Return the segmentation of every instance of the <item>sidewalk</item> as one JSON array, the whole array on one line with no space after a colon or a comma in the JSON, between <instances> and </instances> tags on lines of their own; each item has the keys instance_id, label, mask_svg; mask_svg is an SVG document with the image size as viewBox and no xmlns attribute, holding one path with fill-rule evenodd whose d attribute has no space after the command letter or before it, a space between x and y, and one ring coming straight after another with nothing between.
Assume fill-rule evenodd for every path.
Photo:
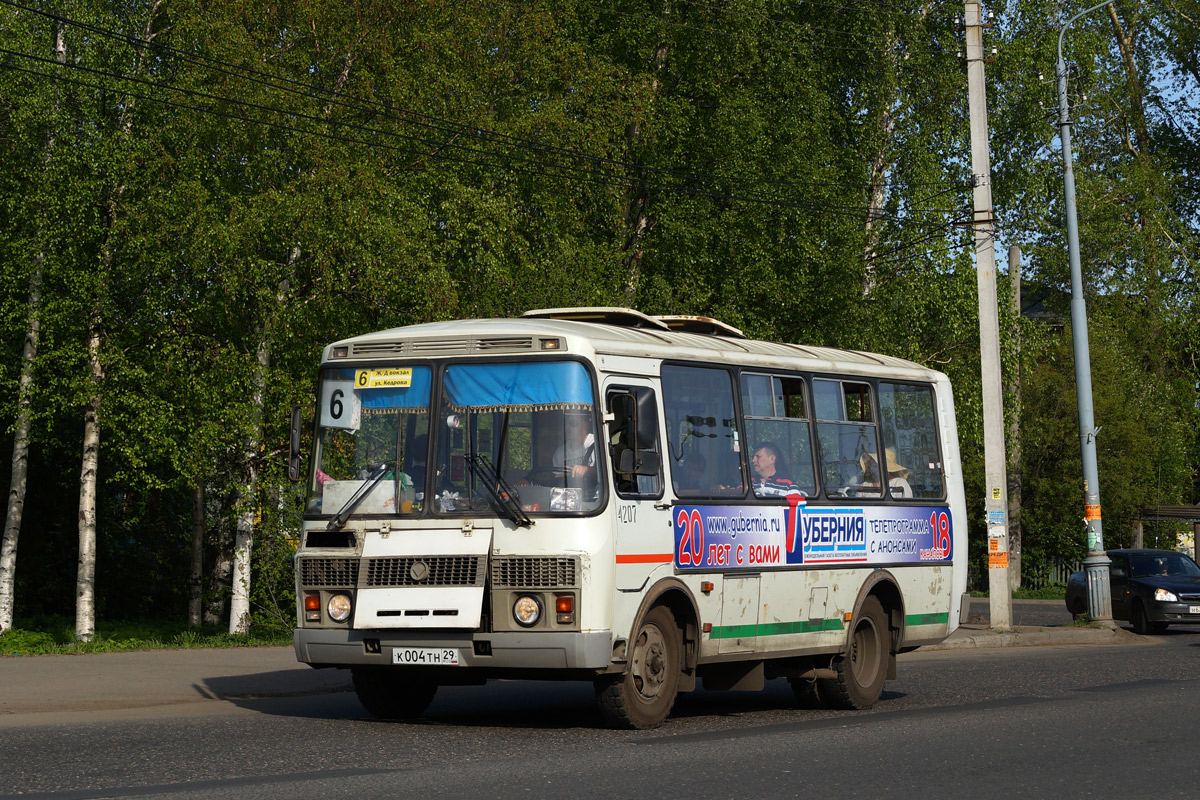
<instances>
[{"instance_id":1,"label":"sidewalk","mask_svg":"<svg viewBox=\"0 0 1200 800\"><path fill-rule=\"evenodd\" d=\"M0 724L10 715L57 712L99 711L211 702L314 695L351 690L349 671L332 669L316 670L297 662L292 646L254 648L159 650L73 655L0 657Z\"/></svg>"},{"instance_id":2,"label":"sidewalk","mask_svg":"<svg viewBox=\"0 0 1200 800\"><path fill-rule=\"evenodd\" d=\"M972 617L973 621L961 626L947 639L937 645L921 647L919 651L943 650L963 648L989 648L1023 646L1076 645L1115 645L1144 643L1148 640L1120 627L1091 627L1068 625L1032 626L1016 626L1005 632L993 631L987 623Z\"/></svg>"},{"instance_id":3,"label":"sidewalk","mask_svg":"<svg viewBox=\"0 0 1200 800\"><path fill-rule=\"evenodd\" d=\"M260 648L162 650L76 655L0 657L0 726L17 715L118 710L189 704L317 695L351 691L349 671L332 669L315 670L297 662L292 646ZM1003 634L991 630L977 604L973 604L971 620L939 645L922 647L920 651L1023 646L1128 644L1148 641L1122 628L1080 627L1071 625L1064 607L1060 615L1051 602L1020 601L1020 608L1014 603L1014 621L1045 620L1048 624L1018 626Z\"/></svg>"}]
</instances>

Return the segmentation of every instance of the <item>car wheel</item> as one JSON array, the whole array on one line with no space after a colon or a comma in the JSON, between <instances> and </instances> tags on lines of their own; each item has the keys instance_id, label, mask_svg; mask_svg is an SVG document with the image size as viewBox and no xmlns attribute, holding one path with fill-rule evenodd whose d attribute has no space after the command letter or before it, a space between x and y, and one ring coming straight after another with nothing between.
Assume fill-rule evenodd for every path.
<instances>
[{"instance_id":1,"label":"car wheel","mask_svg":"<svg viewBox=\"0 0 1200 800\"><path fill-rule=\"evenodd\" d=\"M1130 620L1134 632L1140 635L1148 635L1151 631L1151 626L1142 603L1136 600L1131 604L1130 615Z\"/></svg>"}]
</instances>

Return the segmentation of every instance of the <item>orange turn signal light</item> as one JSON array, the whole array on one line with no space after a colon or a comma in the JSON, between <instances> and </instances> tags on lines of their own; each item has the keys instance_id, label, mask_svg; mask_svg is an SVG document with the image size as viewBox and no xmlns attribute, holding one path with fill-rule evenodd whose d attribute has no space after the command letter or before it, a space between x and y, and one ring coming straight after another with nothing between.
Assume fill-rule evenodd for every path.
<instances>
[{"instance_id":1,"label":"orange turn signal light","mask_svg":"<svg viewBox=\"0 0 1200 800\"><path fill-rule=\"evenodd\" d=\"M574 597L570 595L561 595L556 597L555 603L556 613L564 614L573 612Z\"/></svg>"},{"instance_id":2,"label":"orange turn signal light","mask_svg":"<svg viewBox=\"0 0 1200 800\"><path fill-rule=\"evenodd\" d=\"M310 594L305 596L304 603L305 610L314 611L320 611L320 595Z\"/></svg>"}]
</instances>

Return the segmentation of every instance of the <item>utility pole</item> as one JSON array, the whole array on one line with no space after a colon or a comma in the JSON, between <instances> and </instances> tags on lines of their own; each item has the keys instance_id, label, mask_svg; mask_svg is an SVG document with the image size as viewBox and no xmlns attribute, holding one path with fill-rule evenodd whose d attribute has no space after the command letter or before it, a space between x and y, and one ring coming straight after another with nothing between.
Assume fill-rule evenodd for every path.
<instances>
[{"instance_id":1,"label":"utility pole","mask_svg":"<svg viewBox=\"0 0 1200 800\"><path fill-rule=\"evenodd\" d=\"M1092 620L1111 621L1112 617L1109 577L1109 560L1106 555L1103 540L1095 440L1098 430L1094 425L1088 332L1080 259L1071 145L1071 125L1067 92L1067 68L1062 53L1063 38L1068 27L1077 19L1090 12L1111 4L1115 0L1106 0L1071 17L1060 29L1056 65L1059 105L1059 127L1063 153L1065 206L1072 291L1071 311L1084 494L1084 523L1087 531L1088 555L1084 562L1088 589L1088 615Z\"/></svg>"},{"instance_id":2,"label":"utility pole","mask_svg":"<svg viewBox=\"0 0 1200 800\"><path fill-rule=\"evenodd\" d=\"M994 220L990 181L990 164L982 35L985 24L980 3L967 0L964 19L969 97L971 156L973 180L974 221L980 334L985 467L985 505L987 526L990 623L994 630L1008 630L1012 627L1011 596L1009 587L1006 466L994 234Z\"/></svg>"}]
</instances>

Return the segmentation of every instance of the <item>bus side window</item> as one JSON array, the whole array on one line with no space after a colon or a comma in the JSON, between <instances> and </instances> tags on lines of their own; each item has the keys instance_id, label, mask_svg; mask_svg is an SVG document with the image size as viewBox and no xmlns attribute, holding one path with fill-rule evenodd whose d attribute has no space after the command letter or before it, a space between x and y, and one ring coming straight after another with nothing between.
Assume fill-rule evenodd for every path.
<instances>
[{"instance_id":1,"label":"bus side window","mask_svg":"<svg viewBox=\"0 0 1200 800\"><path fill-rule=\"evenodd\" d=\"M937 424L931 387L881 382L878 386L881 426L885 448L885 463L889 477L889 493L893 499L941 499L944 495L943 476L937 430Z\"/></svg>"},{"instance_id":2,"label":"bus side window","mask_svg":"<svg viewBox=\"0 0 1200 800\"><path fill-rule=\"evenodd\" d=\"M662 479L655 391L646 387L622 387L609 392L607 401L608 409L614 418L609 429L609 446L616 490L621 497L660 497L662 493Z\"/></svg>"},{"instance_id":3,"label":"bus side window","mask_svg":"<svg viewBox=\"0 0 1200 800\"><path fill-rule=\"evenodd\" d=\"M817 417L817 429L823 483L828 496L882 497L882 467L869 384L815 378L812 383Z\"/></svg>"},{"instance_id":4,"label":"bus side window","mask_svg":"<svg viewBox=\"0 0 1200 800\"><path fill-rule=\"evenodd\" d=\"M762 446L776 448L775 477L793 485L806 496L815 496L817 485L813 465L813 455L803 378L752 373L741 373L742 406L748 438L747 451L751 455ZM777 496L771 490L761 492L756 488L755 493L760 496Z\"/></svg>"},{"instance_id":5,"label":"bus side window","mask_svg":"<svg viewBox=\"0 0 1200 800\"><path fill-rule=\"evenodd\" d=\"M739 440L734 409L733 384L730 373L726 369L665 365L662 370L664 408L668 423L668 449L673 487L678 497L721 497L744 496L746 486L743 448Z\"/></svg>"}]
</instances>

